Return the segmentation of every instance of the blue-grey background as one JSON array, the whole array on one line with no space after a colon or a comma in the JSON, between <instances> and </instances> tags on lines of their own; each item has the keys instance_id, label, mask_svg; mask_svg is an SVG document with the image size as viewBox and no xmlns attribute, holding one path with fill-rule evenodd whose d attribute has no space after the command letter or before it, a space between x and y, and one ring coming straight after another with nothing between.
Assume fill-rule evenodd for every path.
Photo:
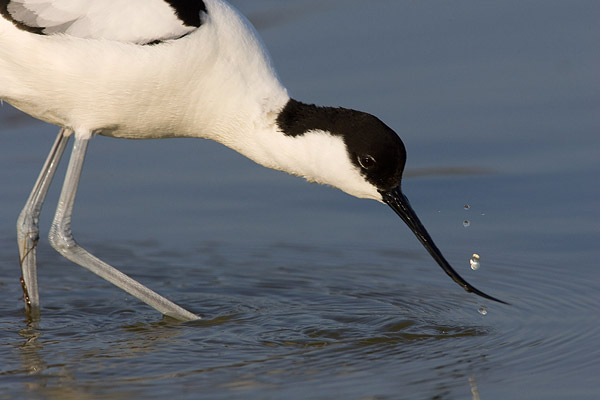
<instances>
[{"instance_id":1,"label":"blue-grey background","mask_svg":"<svg viewBox=\"0 0 600 400\"><path fill-rule=\"evenodd\" d=\"M161 317L155 311L52 252L46 238L66 162L62 164L44 209L39 254L42 318L38 323L28 322L23 312L14 224L58 130L4 105L0 110L0 398L116 398L365 399L507 399L596 399L600 394L600 319L600 269L600 3L593 1L292 1L233 2L256 24L290 93L299 100L371 111L396 130L409 149L404 190L440 248L459 272L477 287L513 304L505 307L469 295L448 279L393 212L377 202L355 199L337 191L260 167L221 145L203 140L185 139L130 141L98 137L91 142L74 215L73 229L79 242L102 258L171 299L204 316L203 321L181 324ZM468 261L473 252L481 255L481 270L470 271ZM484 317L476 311L483 305L489 311Z\"/></svg>"}]
</instances>

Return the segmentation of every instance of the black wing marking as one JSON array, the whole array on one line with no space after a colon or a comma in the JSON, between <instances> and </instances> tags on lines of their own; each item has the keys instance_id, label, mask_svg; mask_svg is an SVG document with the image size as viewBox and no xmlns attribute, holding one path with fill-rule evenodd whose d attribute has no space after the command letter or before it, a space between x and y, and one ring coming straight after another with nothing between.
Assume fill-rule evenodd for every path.
<instances>
[{"instance_id":1,"label":"black wing marking","mask_svg":"<svg viewBox=\"0 0 600 400\"><path fill-rule=\"evenodd\" d=\"M142 44L155 43L184 36L202 25L208 12L203 0L79 0L75 2L71 0L0 0L0 15L11 22L19 29L41 35L64 34L84 38L100 38Z\"/></svg>"}]
</instances>

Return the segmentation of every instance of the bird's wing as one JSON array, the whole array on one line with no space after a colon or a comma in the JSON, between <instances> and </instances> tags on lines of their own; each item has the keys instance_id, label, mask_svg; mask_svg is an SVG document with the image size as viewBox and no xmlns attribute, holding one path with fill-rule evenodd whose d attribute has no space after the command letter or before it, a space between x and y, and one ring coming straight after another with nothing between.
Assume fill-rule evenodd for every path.
<instances>
[{"instance_id":1,"label":"bird's wing","mask_svg":"<svg viewBox=\"0 0 600 400\"><path fill-rule=\"evenodd\" d=\"M20 29L43 35L65 34L83 38L100 38L141 44L152 43L178 38L187 34L201 26L207 15L206 6L202 0L0 0L0 15L12 22Z\"/></svg>"}]
</instances>

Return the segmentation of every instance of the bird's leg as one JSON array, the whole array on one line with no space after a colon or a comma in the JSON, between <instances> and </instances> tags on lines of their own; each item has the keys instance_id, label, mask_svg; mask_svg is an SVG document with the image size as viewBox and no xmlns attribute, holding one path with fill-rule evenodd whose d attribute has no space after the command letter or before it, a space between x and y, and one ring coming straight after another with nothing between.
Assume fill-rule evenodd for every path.
<instances>
[{"instance_id":1,"label":"bird's leg","mask_svg":"<svg viewBox=\"0 0 600 400\"><path fill-rule=\"evenodd\" d=\"M17 236L22 274L21 282L23 289L26 313L33 318L39 316L39 309L40 305L37 278L36 249L39 237L39 218L43 203L69 138L69 132L62 128L59 132L37 180L27 201L17 220Z\"/></svg>"},{"instance_id":2,"label":"bird's leg","mask_svg":"<svg viewBox=\"0 0 600 400\"><path fill-rule=\"evenodd\" d=\"M98 275L154 308L163 314L183 321L200 319L200 317L184 309L158 294L94 256L76 243L71 231L71 219L73 207L89 140L91 135L80 135L76 132L73 148L53 223L49 233L50 242L54 248L66 258Z\"/></svg>"}]
</instances>

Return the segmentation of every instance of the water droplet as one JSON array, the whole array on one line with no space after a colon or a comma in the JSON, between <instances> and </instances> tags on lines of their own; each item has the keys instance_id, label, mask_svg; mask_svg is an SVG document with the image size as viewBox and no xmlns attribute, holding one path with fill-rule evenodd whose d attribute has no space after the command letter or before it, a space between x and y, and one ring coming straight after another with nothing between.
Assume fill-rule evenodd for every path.
<instances>
[{"instance_id":1,"label":"water droplet","mask_svg":"<svg viewBox=\"0 0 600 400\"><path fill-rule=\"evenodd\" d=\"M464 220L463 222L463 226L465 227L469 227L471 224L469 220Z\"/></svg>"},{"instance_id":2,"label":"water droplet","mask_svg":"<svg viewBox=\"0 0 600 400\"><path fill-rule=\"evenodd\" d=\"M478 312L482 315L487 315L487 310L485 306L481 306L478 310Z\"/></svg>"},{"instance_id":3,"label":"water droplet","mask_svg":"<svg viewBox=\"0 0 600 400\"><path fill-rule=\"evenodd\" d=\"M478 270L480 267L480 256L477 254L473 254L469 261L472 270Z\"/></svg>"},{"instance_id":4,"label":"water droplet","mask_svg":"<svg viewBox=\"0 0 600 400\"><path fill-rule=\"evenodd\" d=\"M467 210L468 210L472 207L470 205L466 204L465 206L464 204L464 209Z\"/></svg>"}]
</instances>

